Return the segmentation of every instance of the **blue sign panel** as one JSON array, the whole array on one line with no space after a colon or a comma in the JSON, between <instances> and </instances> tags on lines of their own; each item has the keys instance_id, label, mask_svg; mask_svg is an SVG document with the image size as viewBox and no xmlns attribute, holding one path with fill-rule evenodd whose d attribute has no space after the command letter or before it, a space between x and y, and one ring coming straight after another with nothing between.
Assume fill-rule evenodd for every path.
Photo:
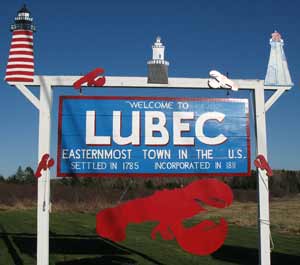
<instances>
[{"instance_id":1,"label":"blue sign panel","mask_svg":"<svg viewBox=\"0 0 300 265\"><path fill-rule=\"evenodd\" d=\"M250 174L250 140L248 106L248 99L192 98L161 98L139 97L118 97L62 96L60 100L58 138L57 176L137 176L167 176L171 177L180 176L245 176Z\"/></svg>"}]
</instances>

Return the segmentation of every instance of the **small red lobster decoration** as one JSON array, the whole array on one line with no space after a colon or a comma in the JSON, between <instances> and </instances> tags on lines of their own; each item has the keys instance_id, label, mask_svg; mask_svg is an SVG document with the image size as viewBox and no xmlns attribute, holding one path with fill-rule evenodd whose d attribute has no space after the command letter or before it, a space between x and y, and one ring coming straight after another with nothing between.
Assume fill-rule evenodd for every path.
<instances>
[{"instance_id":1,"label":"small red lobster decoration","mask_svg":"<svg viewBox=\"0 0 300 265\"><path fill-rule=\"evenodd\" d=\"M87 83L87 86L91 86L100 87L104 85L106 81L105 77L103 76L98 77L104 73L104 69L100 68L97 68L95 69L73 83L73 87L76 89L81 89L82 85L86 83Z\"/></svg>"},{"instance_id":2,"label":"small red lobster decoration","mask_svg":"<svg viewBox=\"0 0 300 265\"><path fill-rule=\"evenodd\" d=\"M255 166L260 169L262 170L266 170L266 173L268 177L269 177L273 176L273 172L269 164L263 155L258 155L254 161Z\"/></svg>"},{"instance_id":3,"label":"small red lobster decoration","mask_svg":"<svg viewBox=\"0 0 300 265\"><path fill-rule=\"evenodd\" d=\"M43 176L42 175L41 171L44 170L50 169L54 164L55 163L54 159L50 158L50 155L48 154L44 154L41 159L38 165L37 169L35 173L35 177L39 178L39 177Z\"/></svg>"}]
</instances>

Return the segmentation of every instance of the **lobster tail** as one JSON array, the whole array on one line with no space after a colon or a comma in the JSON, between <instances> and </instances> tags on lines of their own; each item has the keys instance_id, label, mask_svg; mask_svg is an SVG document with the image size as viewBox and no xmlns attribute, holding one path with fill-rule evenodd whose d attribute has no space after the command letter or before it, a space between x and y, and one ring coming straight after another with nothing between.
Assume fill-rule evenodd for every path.
<instances>
[{"instance_id":1,"label":"lobster tail","mask_svg":"<svg viewBox=\"0 0 300 265\"><path fill-rule=\"evenodd\" d=\"M127 222L124 222L124 217L123 219L121 215L120 217L119 211L116 211L117 208L109 208L99 212L96 217L96 231L99 236L109 239L113 241L118 242L122 241L126 239L126 232Z\"/></svg>"}]
</instances>

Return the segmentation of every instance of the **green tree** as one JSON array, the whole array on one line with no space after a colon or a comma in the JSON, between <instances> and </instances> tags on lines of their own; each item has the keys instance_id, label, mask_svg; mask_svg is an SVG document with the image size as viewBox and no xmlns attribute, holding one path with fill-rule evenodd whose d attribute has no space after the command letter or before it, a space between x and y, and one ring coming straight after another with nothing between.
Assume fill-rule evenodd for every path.
<instances>
[{"instance_id":1,"label":"green tree","mask_svg":"<svg viewBox=\"0 0 300 265\"><path fill-rule=\"evenodd\" d=\"M24 171L24 182L27 183L33 184L36 183L36 179L35 174L32 168L30 167L26 167L26 169Z\"/></svg>"},{"instance_id":2,"label":"green tree","mask_svg":"<svg viewBox=\"0 0 300 265\"><path fill-rule=\"evenodd\" d=\"M16 173L8 177L8 182L13 183L22 183L24 179L23 180L24 176L24 173L21 166L19 166Z\"/></svg>"},{"instance_id":3,"label":"green tree","mask_svg":"<svg viewBox=\"0 0 300 265\"><path fill-rule=\"evenodd\" d=\"M149 179L145 181L144 184L144 185L147 189L151 189L151 190L155 188L155 187L152 180L150 179Z\"/></svg>"},{"instance_id":4,"label":"green tree","mask_svg":"<svg viewBox=\"0 0 300 265\"><path fill-rule=\"evenodd\" d=\"M63 177L59 180L61 184L66 186L70 185L70 181L69 178L65 177Z\"/></svg>"},{"instance_id":5,"label":"green tree","mask_svg":"<svg viewBox=\"0 0 300 265\"><path fill-rule=\"evenodd\" d=\"M21 183L25 181L24 180L25 176L24 171L23 171L21 166L19 166L15 175L16 181L17 182Z\"/></svg>"},{"instance_id":6,"label":"green tree","mask_svg":"<svg viewBox=\"0 0 300 265\"><path fill-rule=\"evenodd\" d=\"M90 186L95 185L94 179L89 177L82 178L82 182L81 180L82 185L87 187Z\"/></svg>"},{"instance_id":7,"label":"green tree","mask_svg":"<svg viewBox=\"0 0 300 265\"><path fill-rule=\"evenodd\" d=\"M71 186L76 186L80 185L80 179L78 177L74 176L72 176L72 179L71 177L70 182Z\"/></svg>"}]
</instances>

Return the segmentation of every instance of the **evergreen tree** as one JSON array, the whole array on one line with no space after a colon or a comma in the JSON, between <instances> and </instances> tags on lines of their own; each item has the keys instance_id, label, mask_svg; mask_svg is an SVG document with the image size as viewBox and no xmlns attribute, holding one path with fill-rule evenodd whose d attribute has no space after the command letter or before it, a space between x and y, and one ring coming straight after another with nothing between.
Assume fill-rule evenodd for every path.
<instances>
[{"instance_id":1,"label":"evergreen tree","mask_svg":"<svg viewBox=\"0 0 300 265\"><path fill-rule=\"evenodd\" d=\"M26 169L24 171L24 182L27 183L33 184L36 183L36 179L35 174L32 168L30 167L26 167Z\"/></svg>"},{"instance_id":2,"label":"evergreen tree","mask_svg":"<svg viewBox=\"0 0 300 265\"><path fill-rule=\"evenodd\" d=\"M16 181L16 182L21 183L25 182L24 181L25 175L24 176L24 171L23 171L21 166L19 166L15 175Z\"/></svg>"},{"instance_id":3,"label":"evergreen tree","mask_svg":"<svg viewBox=\"0 0 300 265\"><path fill-rule=\"evenodd\" d=\"M70 185L70 180L68 179L70 178L64 177L60 179L60 183L67 186Z\"/></svg>"}]
</instances>

